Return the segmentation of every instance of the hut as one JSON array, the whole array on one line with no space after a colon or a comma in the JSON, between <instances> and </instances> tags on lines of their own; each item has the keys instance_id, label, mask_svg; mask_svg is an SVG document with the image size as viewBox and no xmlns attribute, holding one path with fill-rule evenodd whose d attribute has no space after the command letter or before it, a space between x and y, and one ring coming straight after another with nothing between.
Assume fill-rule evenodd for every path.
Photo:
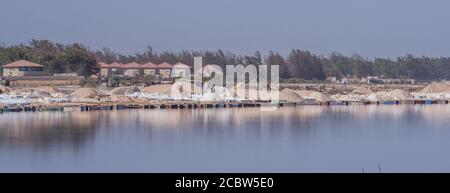
<instances>
[{"instance_id":1,"label":"hut","mask_svg":"<svg viewBox=\"0 0 450 193\"><path fill-rule=\"evenodd\" d=\"M6 76L41 76L45 75L44 66L39 64L24 60L19 60L12 63L7 64L2 66L3 68L3 75Z\"/></svg>"}]
</instances>

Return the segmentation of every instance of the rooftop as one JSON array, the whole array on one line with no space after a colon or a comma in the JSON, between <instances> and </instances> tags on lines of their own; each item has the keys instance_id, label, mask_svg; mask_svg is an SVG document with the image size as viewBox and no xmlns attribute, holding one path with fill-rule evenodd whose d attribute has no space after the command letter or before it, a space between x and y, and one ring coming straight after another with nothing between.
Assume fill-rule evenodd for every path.
<instances>
[{"instance_id":1,"label":"rooftop","mask_svg":"<svg viewBox=\"0 0 450 193\"><path fill-rule=\"evenodd\" d=\"M109 64L102 62L100 62L99 65L102 68L122 68L137 69L141 68L148 69L169 69L174 67L174 65L167 63L162 63L158 65L150 62L145 64L134 63L121 64L123 63L113 63ZM182 63L179 63L176 65L180 64ZM184 63L183 65L185 65Z\"/></svg>"}]
</instances>

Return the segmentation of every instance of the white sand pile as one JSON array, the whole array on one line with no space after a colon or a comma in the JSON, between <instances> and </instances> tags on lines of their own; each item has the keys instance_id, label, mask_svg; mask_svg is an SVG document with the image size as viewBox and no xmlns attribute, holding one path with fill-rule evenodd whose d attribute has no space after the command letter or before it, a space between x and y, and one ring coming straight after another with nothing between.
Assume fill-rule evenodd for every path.
<instances>
[{"instance_id":1,"label":"white sand pile","mask_svg":"<svg viewBox=\"0 0 450 193\"><path fill-rule=\"evenodd\" d=\"M175 97L173 98L178 98L191 97L194 92L198 92L200 93L202 92L202 88L201 87L191 83L190 81L176 81L175 83L171 85L170 96Z\"/></svg>"},{"instance_id":2,"label":"white sand pile","mask_svg":"<svg viewBox=\"0 0 450 193\"><path fill-rule=\"evenodd\" d=\"M420 93L439 93L450 92L450 84L442 83L434 83L430 84L421 90Z\"/></svg>"},{"instance_id":3,"label":"white sand pile","mask_svg":"<svg viewBox=\"0 0 450 193\"><path fill-rule=\"evenodd\" d=\"M121 95L118 95L112 94L110 97L112 101L117 102L126 103L130 103L135 101L130 97Z\"/></svg>"},{"instance_id":4,"label":"white sand pile","mask_svg":"<svg viewBox=\"0 0 450 193\"><path fill-rule=\"evenodd\" d=\"M240 99L253 100L257 100L259 99L258 95L259 91L255 89L235 89L234 91L232 90L230 91L231 95L235 97Z\"/></svg>"},{"instance_id":5,"label":"white sand pile","mask_svg":"<svg viewBox=\"0 0 450 193\"><path fill-rule=\"evenodd\" d=\"M239 90L244 90L248 89L246 90L253 89L258 89L258 85L257 84L253 84L251 85L248 83L239 82L237 83L228 90L237 92Z\"/></svg>"},{"instance_id":6,"label":"white sand pile","mask_svg":"<svg viewBox=\"0 0 450 193\"><path fill-rule=\"evenodd\" d=\"M205 101L212 100L236 100L236 99L231 91L225 87L219 86L214 86L213 88L205 89L203 93L202 100L207 100Z\"/></svg>"},{"instance_id":7,"label":"white sand pile","mask_svg":"<svg viewBox=\"0 0 450 193\"><path fill-rule=\"evenodd\" d=\"M329 98L324 94L320 92L308 90L294 90L294 92L295 92L304 99L311 99L315 100L319 102L324 102L329 101Z\"/></svg>"},{"instance_id":8,"label":"white sand pile","mask_svg":"<svg viewBox=\"0 0 450 193\"><path fill-rule=\"evenodd\" d=\"M142 89L141 88L141 92L149 94L154 94L165 95L170 96L171 94L171 89L172 85L170 84L156 84L158 85L153 85L146 87Z\"/></svg>"},{"instance_id":9,"label":"white sand pile","mask_svg":"<svg viewBox=\"0 0 450 193\"><path fill-rule=\"evenodd\" d=\"M79 88L72 92L71 95L72 97L85 99L90 98L94 98L98 96L99 96L99 92L96 89L92 88Z\"/></svg>"},{"instance_id":10,"label":"white sand pile","mask_svg":"<svg viewBox=\"0 0 450 193\"><path fill-rule=\"evenodd\" d=\"M413 98L411 94L403 90L399 89L394 89L396 90L388 91L381 91L374 93L370 94L367 98L367 100L372 101L402 101L409 100Z\"/></svg>"},{"instance_id":11,"label":"white sand pile","mask_svg":"<svg viewBox=\"0 0 450 193\"><path fill-rule=\"evenodd\" d=\"M349 95L347 95L343 94L345 95L338 94L340 95L336 95L331 98L333 98L337 101L354 101L354 99Z\"/></svg>"},{"instance_id":12,"label":"white sand pile","mask_svg":"<svg viewBox=\"0 0 450 193\"><path fill-rule=\"evenodd\" d=\"M230 88L228 90L231 96L234 97L241 99L254 100L259 100L260 98L258 95L259 91L258 90L258 86L257 84L253 84L251 85L247 83L239 82Z\"/></svg>"},{"instance_id":13,"label":"white sand pile","mask_svg":"<svg viewBox=\"0 0 450 193\"><path fill-rule=\"evenodd\" d=\"M283 101L292 102L302 102L304 99L293 90L289 89L283 89L279 94L279 99Z\"/></svg>"},{"instance_id":14,"label":"white sand pile","mask_svg":"<svg viewBox=\"0 0 450 193\"><path fill-rule=\"evenodd\" d=\"M407 100L411 100L412 99L412 95L408 92L405 91L401 89L396 89L389 92L389 93L391 97L401 101Z\"/></svg>"},{"instance_id":15,"label":"white sand pile","mask_svg":"<svg viewBox=\"0 0 450 193\"><path fill-rule=\"evenodd\" d=\"M12 90L8 87L1 85L0 86L0 94L7 93L11 91Z\"/></svg>"},{"instance_id":16,"label":"white sand pile","mask_svg":"<svg viewBox=\"0 0 450 193\"><path fill-rule=\"evenodd\" d=\"M195 90L202 92L202 88L200 87L185 81L178 81L173 84L164 84L152 85L141 89L141 93L154 95L169 96L174 98L172 99L180 99L188 97L189 98L191 97ZM219 89L221 88L216 88Z\"/></svg>"},{"instance_id":17,"label":"white sand pile","mask_svg":"<svg viewBox=\"0 0 450 193\"><path fill-rule=\"evenodd\" d=\"M49 86L41 86L39 87L33 88L33 89L46 92L52 94L56 94L61 92L57 89L53 87Z\"/></svg>"},{"instance_id":18,"label":"white sand pile","mask_svg":"<svg viewBox=\"0 0 450 193\"><path fill-rule=\"evenodd\" d=\"M115 88L112 90L110 92L111 95L122 95L133 94L137 92L140 92L139 88L136 87L138 86L129 86L127 87L119 87Z\"/></svg>"},{"instance_id":19,"label":"white sand pile","mask_svg":"<svg viewBox=\"0 0 450 193\"><path fill-rule=\"evenodd\" d=\"M374 102L379 101L384 101L387 99L384 97L386 92L384 91L380 91L378 92L377 92L370 94L366 97L366 100Z\"/></svg>"},{"instance_id":20,"label":"white sand pile","mask_svg":"<svg viewBox=\"0 0 450 193\"><path fill-rule=\"evenodd\" d=\"M224 100L223 96L216 93L208 92L206 93L204 93L201 98L202 101L220 101Z\"/></svg>"},{"instance_id":21,"label":"white sand pile","mask_svg":"<svg viewBox=\"0 0 450 193\"><path fill-rule=\"evenodd\" d=\"M246 87L246 84L240 82L236 84L230 89L232 89L236 90L240 89L244 89L248 87L247 85Z\"/></svg>"},{"instance_id":22,"label":"white sand pile","mask_svg":"<svg viewBox=\"0 0 450 193\"><path fill-rule=\"evenodd\" d=\"M367 94L371 94L372 92L371 90L365 87L359 87L355 88L352 92L352 93L357 94L363 94L363 95Z\"/></svg>"},{"instance_id":23,"label":"white sand pile","mask_svg":"<svg viewBox=\"0 0 450 193\"><path fill-rule=\"evenodd\" d=\"M48 92L42 90L38 90L33 88L21 88L23 89L19 89L11 91L10 94L13 95L20 96L35 97L39 98L40 97L47 97L52 95Z\"/></svg>"},{"instance_id":24,"label":"white sand pile","mask_svg":"<svg viewBox=\"0 0 450 193\"><path fill-rule=\"evenodd\" d=\"M254 90L258 89L258 84L253 84L247 83L240 82L236 83L233 87L232 86L230 90L236 90L234 91L246 89L248 90L249 89L256 89Z\"/></svg>"},{"instance_id":25,"label":"white sand pile","mask_svg":"<svg viewBox=\"0 0 450 193\"><path fill-rule=\"evenodd\" d=\"M135 102L146 103L150 102L150 99L146 98L138 97L140 98L129 98L131 99Z\"/></svg>"},{"instance_id":26,"label":"white sand pile","mask_svg":"<svg viewBox=\"0 0 450 193\"><path fill-rule=\"evenodd\" d=\"M369 95L353 94L334 94L336 95L332 95L330 98L335 101L348 102L360 102L365 100Z\"/></svg>"}]
</instances>

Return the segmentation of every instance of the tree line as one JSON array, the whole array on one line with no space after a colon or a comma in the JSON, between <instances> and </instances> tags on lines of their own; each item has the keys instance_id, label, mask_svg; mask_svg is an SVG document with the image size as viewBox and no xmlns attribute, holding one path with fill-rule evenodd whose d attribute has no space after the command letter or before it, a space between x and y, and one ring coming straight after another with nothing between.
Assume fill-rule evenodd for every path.
<instances>
[{"instance_id":1,"label":"tree line","mask_svg":"<svg viewBox=\"0 0 450 193\"><path fill-rule=\"evenodd\" d=\"M406 55L395 59L383 58L368 59L358 55L346 56L337 52L326 55L318 55L305 50L293 49L285 56L271 50L265 57L258 51L251 55L241 55L219 49L215 51L198 51L184 50L176 52L170 51L157 52L150 45L143 53L129 54L122 54L114 52L107 48L99 50L92 50L80 43L68 44L55 43L48 40L31 40L30 42L16 45L0 45L0 65L23 59L44 65L46 70L50 74L54 73L73 72L86 76L96 74L100 71L97 62L113 63L111 62L128 63L132 62L141 63L151 62L156 64L165 62L173 64L180 62L189 65L193 65L193 57L202 56L204 64L215 64L225 68L225 65L249 64L258 65L280 65L280 79L323 80L328 76L341 77L355 77L378 76L388 78L409 78L421 80L427 80L448 79L450 74L450 57L433 57Z\"/></svg>"}]
</instances>

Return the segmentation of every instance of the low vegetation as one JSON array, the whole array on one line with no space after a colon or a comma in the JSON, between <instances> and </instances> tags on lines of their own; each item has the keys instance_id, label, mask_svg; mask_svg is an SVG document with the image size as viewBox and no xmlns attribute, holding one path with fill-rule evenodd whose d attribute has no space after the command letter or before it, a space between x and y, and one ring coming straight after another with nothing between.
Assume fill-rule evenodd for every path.
<instances>
[{"instance_id":1,"label":"low vegetation","mask_svg":"<svg viewBox=\"0 0 450 193\"><path fill-rule=\"evenodd\" d=\"M185 50L178 52L165 51L156 53L150 46L144 52L129 55L119 54L105 48L101 50L91 50L79 43L69 44L56 43L46 40L33 40L27 43L15 45L0 45L0 66L17 60L22 59L45 65L48 74L67 72L75 72L86 77L99 72L98 61L109 63L115 62L126 63L132 62L143 63L152 62L156 64L166 62L173 64L181 62L192 66L194 56L203 56L203 64L215 64L220 66L241 64L246 65L250 64L259 65L263 64L272 65L280 65L280 79L290 79L286 82L296 82L300 80L324 80L328 75L337 77L348 76L364 77L369 75L390 78L408 78L420 80L429 80L448 79L450 74L450 57L432 57L408 55L394 59L384 58L367 59L358 55L346 56L336 52L329 55L317 55L305 50L294 49L286 56L270 51L264 58L259 51L252 55L239 55L221 50L213 51L191 51Z\"/></svg>"}]
</instances>

